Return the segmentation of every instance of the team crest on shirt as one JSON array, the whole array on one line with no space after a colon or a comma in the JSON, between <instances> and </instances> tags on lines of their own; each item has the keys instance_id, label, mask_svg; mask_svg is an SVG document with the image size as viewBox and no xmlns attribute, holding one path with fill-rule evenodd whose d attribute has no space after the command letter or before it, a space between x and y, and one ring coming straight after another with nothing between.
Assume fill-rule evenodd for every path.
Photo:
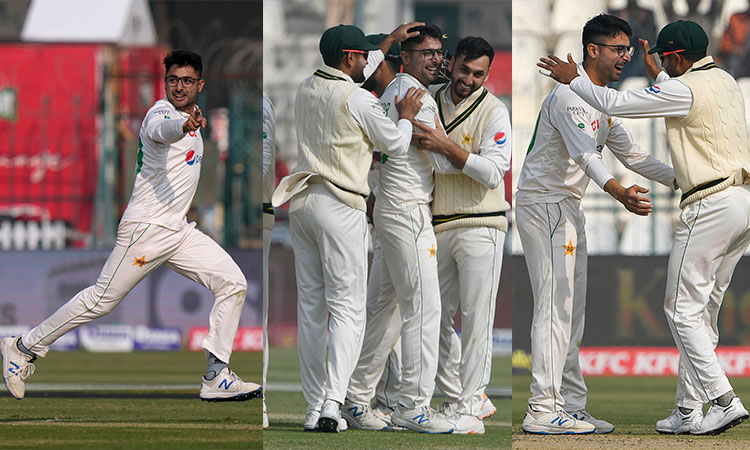
<instances>
[{"instance_id":1,"label":"team crest on shirt","mask_svg":"<svg viewBox=\"0 0 750 450\"><path fill-rule=\"evenodd\" d=\"M150 261L146 261L145 256L145 255L140 258L136 257L134 257L135 260L132 265L136 265L142 268L144 264L148 263Z\"/></svg>"},{"instance_id":2,"label":"team crest on shirt","mask_svg":"<svg viewBox=\"0 0 750 450\"><path fill-rule=\"evenodd\" d=\"M494 137L496 144L501 145L505 144L507 140L506 135L504 132L498 132Z\"/></svg>"},{"instance_id":3,"label":"team crest on shirt","mask_svg":"<svg viewBox=\"0 0 750 450\"><path fill-rule=\"evenodd\" d=\"M654 86L650 86L646 89L650 92L656 94L660 93L660 87L657 85L652 85Z\"/></svg>"},{"instance_id":4,"label":"team crest on shirt","mask_svg":"<svg viewBox=\"0 0 750 450\"><path fill-rule=\"evenodd\" d=\"M475 140L474 139L471 135L470 132L466 133L468 134L462 135L463 139L462 144L464 144L471 145L471 141Z\"/></svg>"},{"instance_id":5,"label":"team crest on shirt","mask_svg":"<svg viewBox=\"0 0 750 450\"><path fill-rule=\"evenodd\" d=\"M437 251L435 248L434 243L429 250L428 248L429 256L430 257L436 257L436 253Z\"/></svg>"},{"instance_id":6,"label":"team crest on shirt","mask_svg":"<svg viewBox=\"0 0 750 450\"><path fill-rule=\"evenodd\" d=\"M561 246L565 249L565 255L563 256L567 256L569 253L572 257L574 255L574 251L576 248L572 243L571 239L570 241L569 239L569 243L566 245Z\"/></svg>"},{"instance_id":7,"label":"team crest on shirt","mask_svg":"<svg viewBox=\"0 0 750 450\"><path fill-rule=\"evenodd\" d=\"M200 164L202 161L202 156L197 154L192 150L190 150L186 155L186 159L185 157L186 164L191 166L195 164Z\"/></svg>"}]
</instances>

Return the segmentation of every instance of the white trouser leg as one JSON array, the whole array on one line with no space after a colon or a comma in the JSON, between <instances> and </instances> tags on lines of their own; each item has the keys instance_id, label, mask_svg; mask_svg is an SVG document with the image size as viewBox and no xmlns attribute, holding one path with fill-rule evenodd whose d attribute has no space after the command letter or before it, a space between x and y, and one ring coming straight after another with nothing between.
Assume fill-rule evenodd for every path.
<instances>
[{"instance_id":1,"label":"white trouser leg","mask_svg":"<svg viewBox=\"0 0 750 450\"><path fill-rule=\"evenodd\" d=\"M269 360L270 348L268 344L268 321L269 299L269 291L270 287L269 282L269 259L271 239L272 230L268 229L263 229L263 286L262 290L263 294L263 367L262 382L265 390Z\"/></svg>"},{"instance_id":2,"label":"white trouser leg","mask_svg":"<svg viewBox=\"0 0 750 450\"><path fill-rule=\"evenodd\" d=\"M750 188L743 186L734 186L687 205L682 211L677 226L669 261L664 309L675 342L680 352L681 369L679 373L676 405L688 408L697 408L731 390L731 385L719 363L715 351L718 340L718 315L721 304L735 267L750 242Z\"/></svg>"},{"instance_id":3,"label":"white trouser leg","mask_svg":"<svg viewBox=\"0 0 750 450\"><path fill-rule=\"evenodd\" d=\"M246 295L247 283L244 274L226 251L208 236L196 229L194 223L186 225L184 238L177 249L164 264L176 272L204 286L213 293L215 300L209 316L209 331L202 344L204 350L212 353L222 361L229 363L232 351L232 347L237 331Z\"/></svg>"},{"instance_id":4,"label":"white trouser leg","mask_svg":"<svg viewBox=\"0 0 750 450\"><path fill-rule=\"evenodd\" d=\"M441 314L439 352L436 386L445 396L445 401L458 404L462 389L460 376L461 354L461 342L454 328L454 317L458 309L460 293L459 270L453 255L453 247L450 238L450 230L436 234L436 239L438 243L438 273L441 301Z\"/></svg>"},{"instance_id":5,"label":"white trouser leg","mask_svg":"<svg viewBox=\"0 0 750 450\"><path fill-rule=\"evenodd\" d=\"M23 338L24 346L42 357L46 355L50 345L67 332L77 327L107 314L149 273L162 264L179 240L178 233L155 225L135 223L122 223L118 228L116 244L108 258L95 284L81 291L48 318L27 333ZM135 261L145 261L141 266Z\"/></svg>"},{"instance_id":6,"label":"white trouser leg","mask_svg":"<svg viewBox=\"0 0 750 450\"><path fill-rule=\"evenodd\" d=\"M558 203L526 205L518 205L516 211L517 224L529 273L534 299L534 312L531 331L532 357L532 376L530 404L536 411L551 412L562 408L565 403L561 394L563 371L570 352L571 335L574 320L573 313L583 313L583 308L575 308L576 292L585 288L585 267L578 271L576 266L586 260L584 226L585 222L579 200L565 199ZM583 317L574 319L583 323ZM583 243L583 249L579 249L579 242Z\"/></svg>"},{"instance_id":7,"label":"white trouser leg","mask_svg":"<svg viewBox=\"0 0 750 450\"><path fill-rule=\"evenodd\" d=\"M388 356L396 344L400 335L401 327L401 321L398 304L388 268L383 262L382 245L375 229L372 230L374 253L368 283L366 328L359 359L350 380L346 398L356 403L369 403L375 395L376 388L378 381L383 375L388 360Z\"/></svg>"},{"instance_id":8,"label":"white trouser leg","mask_svg":"<svg viewBox=\"0 0 750 450\"><path fill-rule=\"evenodd\" d=\"M325 398L344 403L346 388L359 356L364 332L367 273L367 226L365 214L343 204L322 185L311 185L302 193L293 198L289 210L291 238L294 252L298 294L298 344L303 392L310 409L320 409ZM326 324L328 324L328 355L326 368Z\"/></svg>"},{"instance_id":9,"label":"white trouser leg","mask_svg":"<svg viewBox=\"0 0 750 450\"><path fill-rule=\"evenodd\" d=\"M382 211L376 200L375 213L375 223L382 241L385 261L390 270L391 278L398 297L402 321L401 339L402 351L402 383L399 404L406 408L416 408L428 405L434 391L439 337L440 307L440 297L437 273L436 242L431 223L431 214L428 205L411 206L400 211Z\"/></svg>"},{"instance_id":10,"label":"white trouser leg","mask_svg":"<svg viewBox=\"0 0 750 450\"><path fill-rule=\"evenodd\" d=\"M483 400L482 396L490 379L492 359L492 340L496 300L502 261L502 249L506 233L494 228L477 227L448 230L438 234L439 254L445 249L450 251L459 275L458 284L460 291L458 296L461 310L460 393L458 411L464 414L475 415L479 414ZM442 326L447 325L444 312ZM441 299L446 303L441 290Z\"/></svg>"},{"instance_id":11,"label":"white trouser leg","mask_svg":"<svg viewBox=\"0 0 750 450\"><path fill-rule=\"evenodd\" d=\"M389 353L387 359L382 375L376 387L376 399L390 408L396 408L398 404L401 387L401 344L398 340ZM398 316L400 326L400 315L399 318Z\"/></svg>"}]
</instances>

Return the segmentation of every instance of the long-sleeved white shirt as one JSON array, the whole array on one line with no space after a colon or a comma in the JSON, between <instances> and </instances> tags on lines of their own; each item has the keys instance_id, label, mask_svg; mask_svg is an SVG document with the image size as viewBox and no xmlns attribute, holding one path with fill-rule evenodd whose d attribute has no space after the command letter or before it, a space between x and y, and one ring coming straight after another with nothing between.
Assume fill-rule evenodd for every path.
<instances>
[{"instance_id":1,"label":"long-sleeved white shirt","mask_svg":"<svg viewBox=\"0 0 750 450\"><path fill-rule=\"evenodd\" d=\"M574 78L570 84L570 89L583 99L587 103L602 112L609 115L626 118L681 117L687 117L693 103L693 96L691 91L685 83L678 79L671 78L663 71L658 74L655 85L640 89L620 91L603 86L594 85L589 78L581 76Z\"/></svg>"},{"instance_id":2,"label":"long-sleeved white shirt","mask_svg":"<svg viewBox=\"0 0 750 450\"><path fill-rule=\"evenodd\" d=\"M444 155L432 152L419 150L414 146L410 146L407 152L400 154L395 154L382 146L376 145L386 156L381 168L378 200L381 206L391 209L401 209L403 204L410 203L427 204L431 202L434 184L433 175L434 169L444 174L456 169ZM406 73L399 73L386 88L381 98L380 102L388 117L393 121L398 120L398 113L395 104L395 97L403 98L411 87L427 90L416 78ZM422 107L413 120L434 128L437 113L437 106L433 97L427 93L422 98Z\"/></svg>"},{"instance_id":3,"label":"long-sleeved white shirt","mask_svg":"<svg viewBox=\"0 0 750 450\"><path fill-rule=\"evenodd\" d=\"M182 128L189 115L176 109L169 101L163 99L158 101L149 109L142 123L139 134L139 147L134 188L129 202L120 222L140 222L156 224L172 230L179 230L186 222L186 216L196 191L199 180L203 153L203 144L200 129L184 134Z\"/></svg>"},{"instance_id":4,"label":"long-sleeved white shirt","mask_svg":"<svg viewBox=\"0 0 750 450\"><path fill-rule=\"evenodd\" d=\"M605 146L627 167L645 177L671 187L674 179L674 169L644 151L633 140L632 136L619 119L610 117L589 105L566 85L556 85L543 103L529 150L526 156L519 180L516 204L555 203L567 197L582 199L590 178L602 188L609 179L614 178L601 160L601 153ZM579 65L580 78L589 78L584 69Z\"/></svg>"}]
</instances>

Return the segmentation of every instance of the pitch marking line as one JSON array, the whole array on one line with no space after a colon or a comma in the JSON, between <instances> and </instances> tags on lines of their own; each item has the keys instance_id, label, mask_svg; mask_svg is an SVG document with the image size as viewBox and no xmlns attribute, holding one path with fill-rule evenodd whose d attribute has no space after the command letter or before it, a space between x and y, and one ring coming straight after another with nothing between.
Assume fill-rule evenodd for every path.
<instances>
[{"instance_id":1,"label":"pitch marking line","mask_svg":"<svg viewBox=\"0 0 750 450\"><path fill-rule=\"evenodd\" d=\"M258 429L261 425L241 424L218 424L214 423L210 424L180 423L154 423L132 422L85 422L61 419L44 419L40 420L32 420L6 421L0 422L0 426L57 426L91 428L137 428L170 429L176 428L185 429L212 429L241 430Z\"/></svg>"},{"instance_id":2,"label":"pitch marking line","mask_svg":"<svg viewBox=\"0 0 750 450\"><path fill-rule=\"evenodd\" d=\"M200 388L200 383L182 384L134 384L112 383L88 383L84 384L78 383L29 383L26 388L27 391L180 391L191 390L198 391Z\"/></svg>"}]
</instances>

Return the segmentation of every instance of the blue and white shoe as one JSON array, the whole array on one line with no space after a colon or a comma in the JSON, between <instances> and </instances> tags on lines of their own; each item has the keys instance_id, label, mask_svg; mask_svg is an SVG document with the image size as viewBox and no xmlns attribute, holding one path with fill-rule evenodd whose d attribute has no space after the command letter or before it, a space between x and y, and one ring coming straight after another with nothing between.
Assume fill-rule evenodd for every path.
<instances>
[{"instance_id":1,"label":"blue and white shoe","mask_svg":"<svg viewBox=\"0 0 750 450\"><path fill-rule=\"evenodd\" d=\"M2 358L2 374L5 385L12 396L19 400L23 398L25 394L25 384L29 377L34 373L35 367L32 363L36 358L25 354L18 349L17 342L21 337L7 337L0 341L0 354Z\"/></svg>"},{"instance_id":2,"label":"blue and white shoe","mask_svg":"<svg viewBox=\"0 0 750 450\"><path fill-rule=\"evenodd\" d=\"M341 417L347 421L351 425L360 430L368 430L372 431L387 430L389 425L386 422L375 415L368 404L361 404L355 403L347 399L344 404L341 410Z\"/></svg>"},{"instance_id":3,"label":"blue and white shoe","mask_svg":"<svg viewBox=\"0 0 750 450\"><path fill-rule=\"evenodd\" d=\"M223 368L213 380L208 380L203 376L199 397L205 401L245 401L262 396L263 387L255 383L242 381L236 374L227 368Z\"/></svg>"},{"instance_id":4,"label":"blue and white shoe","mask_svg":"<svg viewBox=\"0 0 750 450\"><path fill-rule=\"evenodd\" d=\"M527 433L540 434L589 434L594 432L596 427L592 424L575 418L563 410L559 410L553 413L541 412L536 411L529 405L525 418L522 423L522 430Z\"/></svg>"},{"instance_id":5,"label":"blue and white shoe","mask_svg":"<svg viewBox=\"0 0 750 450\"><path fill-rule=\"evenodd\" d=\"M425 433L448 434L453 432L456 426L442 415L435 412L428 406L412 409L406 409L399 406L391 416L391 421L393 425L401 426L410 430Z\"/></svg>"},{"instance_id":6,"label":"blue and white shoe","mask_svg":"<svg viewBox=\"0 0 750 450\"><path fill-rule=\"evenodd\" d=\"M571 416L581 421L588 422L595 426L595 434L606 434L610 433L614 431L615 427L614 425L604 420L597 419L590 414L584 409L576 411L572 412L569 412Z\"/></svg>"}]
</instances>

